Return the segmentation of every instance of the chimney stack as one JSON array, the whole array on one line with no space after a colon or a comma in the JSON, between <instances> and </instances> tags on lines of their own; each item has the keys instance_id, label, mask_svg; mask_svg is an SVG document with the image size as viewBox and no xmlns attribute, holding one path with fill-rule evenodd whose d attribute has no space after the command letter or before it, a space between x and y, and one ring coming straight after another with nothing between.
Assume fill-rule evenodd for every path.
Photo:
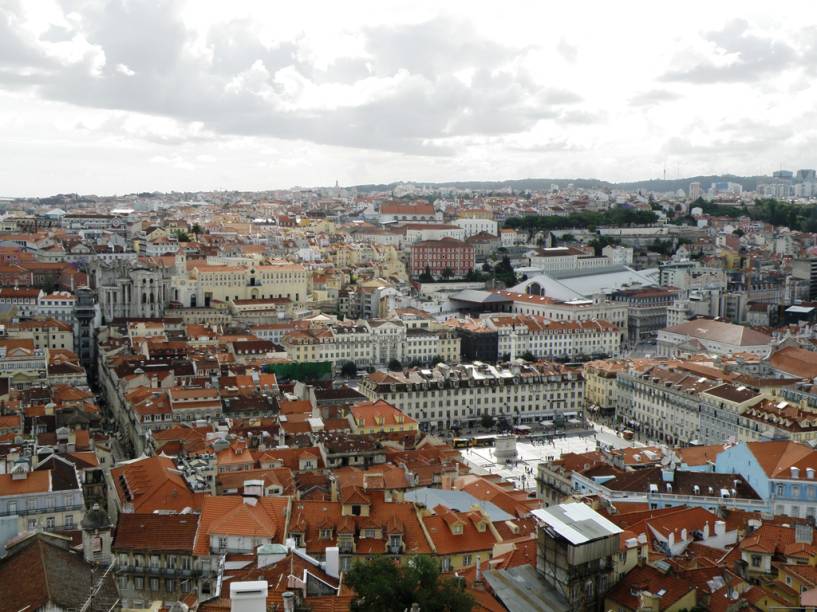
<instances>
[{"instance_id":1,"label":"chimney stack","mask_svg":"<svg viewBox=\"0 0 817 612\"><path fill-rule=\"evenodd\" d=\"M266 612L266 602L268 591L268 585L267 581L248 581L234 583L230 585L230 590L231 612Z\"/></svg>"},{"instance_id":2,"label":"chimney stack","mask_svg":"<svg viewBox=\"0 0 817 612\"><path fill-rule=\"evenodd\" d=\"M339 578L340 572L340 564L339 547L334 546L325 548L325 559L324 570L326 574L334 578Z\"/></svg>"}]
</instances>

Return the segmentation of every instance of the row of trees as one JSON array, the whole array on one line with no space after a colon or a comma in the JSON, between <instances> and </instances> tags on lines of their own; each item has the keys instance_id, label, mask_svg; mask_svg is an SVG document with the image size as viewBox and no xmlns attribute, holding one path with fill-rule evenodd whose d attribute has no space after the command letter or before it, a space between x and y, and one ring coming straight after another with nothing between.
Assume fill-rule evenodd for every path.
<instances>
[{"instance_id":1,"label":"row of trees","mask_svg":"<svg viewBox=\"0 0 817 612\"><path fill-rule=\"evenodd\" d=\"M511 217L506 220L504 226L508 228L527 231L531 238L536 232L573 228L584 228L593 230L598 227L607 226L651 225L657 221L658 217L655 212L622 208L614 208L608 211L596 212L587 211L563 216L553 216L531 215L520 217Z\"/></svg>"},{"instance_id":2,"label":"row of trees","mask_svg":"<svg viewBox=\"0 0 817 612\"><path fill-rule=\"evenodd\" d=\"M706 201L700 198L693 203L691 207L698 207L707 215L735 218L746 216L754 220L761 221L778 226L784 226L796 231L817 232L817 206L800 206L769 198L755 200L754 205L729 206ZM688 215L673 222L681 224L694 224L694 219Z\"/></svg>"}]
</instances>

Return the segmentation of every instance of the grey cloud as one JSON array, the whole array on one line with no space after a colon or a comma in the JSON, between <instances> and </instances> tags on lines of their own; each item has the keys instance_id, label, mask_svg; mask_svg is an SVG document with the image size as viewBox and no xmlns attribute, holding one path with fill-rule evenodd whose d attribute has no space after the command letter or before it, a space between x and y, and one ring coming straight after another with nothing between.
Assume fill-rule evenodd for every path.
<instances>
[{"instance_id":1,"label":"grey cloud","mask_svg":"<svg viewBox=\"0 0 817 612\"><path fill-rule=\"evenodd\" d=\"M682 98L681 94L663 89L654 89L634 95L629 101L630 105L635 106L651 106L666 102L674 101Z\"/></svg>"},{"instance_id":2,"label":"grey cloud","mask_svg":"<svg viewBox=\"0 0 817 612\"><path fill-rule=\"evenodd\" d=\"M557 140L549 140L544 142L531 145L518 145L507 147L511 150L520 152L535 153L573 152L583 150L585 148L563 139Z\"/></svg>"},{"instance_id":3,"label":"grey cloud","mask_svg":"<svg viewBox=\"0 0 817 612\"><path fill-rule=\"evenodd\" d=\"M416 24L364 30L367 42L366 46L377 73L391 74L401 69L431 77L437 76L442 72L450 72L474 66L489 68L498 66L517 55L518 50L481 39L470 24L443 17Z\"/></svg>"},{"instance_id":4,"label":"grey cloud","mask_svg":"<svg viewBox=\"0 0 817 612\"><path fill-rule=\"evenodd\" d=\"M702 38L714 44L721 53L735 56L734 60L722 65L711 61L700 62L689 68L668 71L662 78L667 81L679 81L697 83L737 82L751 82L767 74L776 72L790 67L796 64L799 56L797 51L787 43L773 38L759 36L749 33L749 23L742 19L736 19L727 24L723 29L705 34Z\"/></svg>"},{"instance_id":5,"label":"grey cloud","mask_svg":"<svg viewBox=\"0 0 817 612\"><path fill-rule=\"evenodd\" d=\"M558 120L563 123L568 123L580 125L595 124L603 120L604 115L601 111L579 110L569 110L561 112L558 117Z\"/></svg>"},{"instance_id":6,"label":"grey cloud","mask_svg":"<svg viewBox=\"0 0 817 612\"><path fill-rule=\"evenodd\" d=\"M527 75L506 66L521 50L504 47L480 38L470 26L443 18L405 27L364 31L369 58L342 58L320 69L299 58L297 41L279 41L271 46L260 43L248 22L235 21L213 29L205 40L210 54L202 56L189 52L192 35L184 26L173 2L140 3L121 0L83 8L82 34L105 53L105 65L98 77L90 74L90 59L66 67L47 61L39 73L25 75L13 69L25 66L28 57L39 58L36 47L15 39L8 73L0 72L0 87L19 87L26 83L44 98L92 107L152 114L185 123L200 122L213 133L300 139L317 143L429 155L448 155L454 150L435 141L454 136L513 133L526 130L541 120L563 115L566 121L584 121L588 117L565 115L563 107L581 100L576 94L565 90L542 88ZM285 68L316 84L327 83L351 84L367 76L388 77L408 73L389 94L359 106L328 109L283 109L283 87L273 79L277 71ZM143 134L147 140L176 144L189 137L184 129L177 135ZM465 68L477 68L470 84L465 86L453 73ZM254 67L250 83L230 88L232 80ZM116 67L121 64L133 71L132 75L121 74Z\"/></svg>"},{"instance_id":7,"label":"grey cloud","mask_svg":"<svg viewBox=\"0 0 817 612\"><path fill-rule=\"evenodd\" d=\"M558 53L567 61L571 63L575 62L578 56L578 48L568 43L565 39L561 39L558 44L556 48Z\"/></svg>"}]
</instances>

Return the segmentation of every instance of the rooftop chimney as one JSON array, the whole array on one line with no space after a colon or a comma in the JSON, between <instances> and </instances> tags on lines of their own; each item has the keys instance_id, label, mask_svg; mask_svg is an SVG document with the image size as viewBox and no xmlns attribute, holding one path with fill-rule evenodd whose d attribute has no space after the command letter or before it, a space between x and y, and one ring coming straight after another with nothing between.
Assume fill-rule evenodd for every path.
<instances>
[{"instance_id":1,"label":"rooftop chimney","mask_svg":"<svg viewBox=\"0 0 817 612\"><path fill-rule=\"evenodd\" d=\"M231 612L266 612L266 600L268 592L268 585L267 581L249 581L230 584Z\"/></svg>"},{"instance_id":2,"label":"rooftop chimney","mask_svg":"<svg viewBox=\"0 0 817 612\"><path fill-rule=\"evenodd\" d=\"M292 591L287 591L282 594L283 604L283 612L295 612L295 595Z\"/></svg>"},{"instance_id":3,"label":"rooftop chimney","mask_svg":"<svg viewBox=\"0 0 817 612\"><path fill-rule=\"evenodd\" d=\"M324 570L326 574L334 578L339 578L340 572L340 565L339 548L336 546L325 548L325 559Z\"/></svg>"}]
</instances>

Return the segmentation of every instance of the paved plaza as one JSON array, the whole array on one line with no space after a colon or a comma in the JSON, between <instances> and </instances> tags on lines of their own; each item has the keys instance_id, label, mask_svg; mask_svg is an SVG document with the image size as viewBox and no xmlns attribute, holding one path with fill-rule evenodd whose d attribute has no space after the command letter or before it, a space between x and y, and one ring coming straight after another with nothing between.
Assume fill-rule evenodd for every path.
<instances>
[{"instance_id":1,"label":"paved plaza","mask_svg":"<svg viewBox=\"0 0 817 612\"><path fill-rule=\"evenodd\" d=\"M538 463L556 460L564 453L581 453L595 450L599 444L615 448L634 447L645 446L638 441L628 441L616 435L614 430L597 424L595 427L596 435L572 436L532 442L516 440L517 458L515 462L509 463L497 462L494 453L495 449L491 447L462 449L462 456L476 474L498 474L507 480L514 483L517 488L534 492L536 471Z\"/></svg>"}]
</instances>

